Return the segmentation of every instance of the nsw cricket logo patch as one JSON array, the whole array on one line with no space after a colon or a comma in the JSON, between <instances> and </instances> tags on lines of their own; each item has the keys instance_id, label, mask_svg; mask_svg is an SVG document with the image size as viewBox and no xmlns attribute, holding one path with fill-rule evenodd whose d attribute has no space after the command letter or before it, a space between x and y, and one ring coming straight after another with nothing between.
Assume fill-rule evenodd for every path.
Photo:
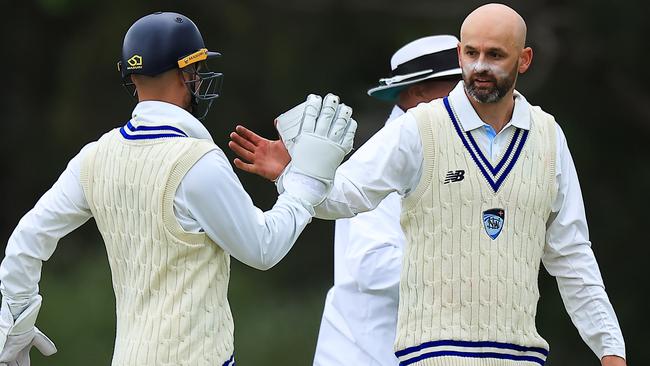
<instances>
[{"instance_id":1,"label":"nsw cricket logo patch","mask_svg":"<svg viewBox=\"0 0 650 366\"><path fill-rule=\"evenodd\" d=\"M505 218L505 210L498 208L493 208L483 212L483 221L486 232L494 241L498 237L502 230L504 224Z\"/></svg>"}]
</instances>

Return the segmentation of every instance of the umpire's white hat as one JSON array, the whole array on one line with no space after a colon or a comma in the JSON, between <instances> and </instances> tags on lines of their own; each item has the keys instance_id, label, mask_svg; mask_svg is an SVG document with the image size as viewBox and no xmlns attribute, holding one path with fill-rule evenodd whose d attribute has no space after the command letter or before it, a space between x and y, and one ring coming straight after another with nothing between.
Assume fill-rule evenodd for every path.
<instances>
[{"instance_id":1,"label":"umpire's white hat","mask_svg":"<svg viewBox=\"0 0 650 366\"><path fill-rule=\"evenodd\" d=\"M367 91L369 95L382 100L395 101L399 93L408 85L429 79L461 75L456 48L459 41L456 37L449 35L440 35L421 38L407 44L394 53L391 59L391 70L390 77L379 79L380 85Z\"/></svg>"}]
</instances>

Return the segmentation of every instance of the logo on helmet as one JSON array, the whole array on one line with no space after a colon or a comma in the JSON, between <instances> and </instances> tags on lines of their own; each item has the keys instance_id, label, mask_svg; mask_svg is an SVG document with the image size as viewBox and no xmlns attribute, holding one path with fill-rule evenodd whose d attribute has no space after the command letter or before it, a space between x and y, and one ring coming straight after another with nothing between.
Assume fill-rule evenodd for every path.
<instances>
[{"instance_id":1,"label":"logo on helmet","mask_svg":"<svg viewBox=\"0 0 650 366\"><path fill-rule=\"evenodd\" d=\"M193 63L205 60L208 58L208 50L204 48L197 51L179 60L178 59L178 64L179 68L183 68Z\"/></svg>"},{"instance_id":2,"label":"logo on helmet","mask_svg":"<svg viewBox=\"0 0 650 366\"><path fill-rule=\"evenodd\" d=\"M127 60L128 65L127 70L139 69L143 69L142 68L143 61L141 56L139 55L135 55L133 56Z\"/></svg>"}]
</instances>

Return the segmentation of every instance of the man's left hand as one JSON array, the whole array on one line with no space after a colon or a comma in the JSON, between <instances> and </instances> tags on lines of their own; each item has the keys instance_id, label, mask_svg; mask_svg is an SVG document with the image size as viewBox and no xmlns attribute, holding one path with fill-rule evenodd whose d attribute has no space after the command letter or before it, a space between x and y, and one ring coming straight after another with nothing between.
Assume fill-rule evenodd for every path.
<instances>
[{"instance_id":1,"label":"man's left hand","mask_svg":"<svg viewBox=\"0 0 650 366\"><path fill-rule=\"evenodd\" d=\"M618 356L604 356L601 360L601 365L604 366L626 366L626 360Z\"/></svg>"},{"instance_id":2,"label":"man's left hand","mask_svg":"<svg viewBox=\"0 0 650 366\"><path fill-rule=\"evenodd\" d=\"M41 295L36 295L30 301L26 308L22 310L15 320L12 313L7 299L3 296L0 311L0 366L30 366L29 352L34 345L43 355L48 356L53 354L57 351L53 342L39 330L34 325L41 305L42 299Z\"/></svg>"},{"instance_id":3,"label":"man's left hand","mask_svg":"<svg viewBox=\"0 0 650 366\"><path fill-rule=\"evenodd\" d=\"M30 352L33 346L37 348L44 356L49 356L57 352L55 344L44 334L38 328L34 327L32 330L24 334L13 336L10 335L7 340L0 356L0 366L30 366Z\"/></svg>"}]
</instances>

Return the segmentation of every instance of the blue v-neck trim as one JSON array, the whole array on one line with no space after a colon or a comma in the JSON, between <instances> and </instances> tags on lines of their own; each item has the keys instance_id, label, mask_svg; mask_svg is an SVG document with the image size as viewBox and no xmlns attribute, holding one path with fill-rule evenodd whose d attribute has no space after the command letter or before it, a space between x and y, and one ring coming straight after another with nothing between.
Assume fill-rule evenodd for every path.
<instances>
[{"instance_id":1,"label":"blue v-neck trim","mask_svg":"<svg viewBox=\"0 0 650 366\"><path fill-rule=\"evenodd\" d=\"M452 109L447 96L443 100L444 105L457 133L466 149L485 178L495 193L496 193L514 166L519 157L527 139L529 131L517 128L511 142L501 160L494 168L481 151L473 137L468 133L464 133ZM507 167L499 175L499 172L503 166Z\"/></svg>"},{"instance_id":2,"label":"blue v-neck trim","mask_svg":"<svg viewBox=\"0 0 650 366\"><path fill-rule=\"evenodd\" d=\"M518 138L521 131L519 128L516 128L512 139L505 153L500 161L495 168L491 164L485 156L482 151L478 146L473 136L469 133L465 133L475 151L477 152L481 160L492 174L494 175L498 174L499 170L504 166L516 143Z\"/></svg>"}]
</instances>

